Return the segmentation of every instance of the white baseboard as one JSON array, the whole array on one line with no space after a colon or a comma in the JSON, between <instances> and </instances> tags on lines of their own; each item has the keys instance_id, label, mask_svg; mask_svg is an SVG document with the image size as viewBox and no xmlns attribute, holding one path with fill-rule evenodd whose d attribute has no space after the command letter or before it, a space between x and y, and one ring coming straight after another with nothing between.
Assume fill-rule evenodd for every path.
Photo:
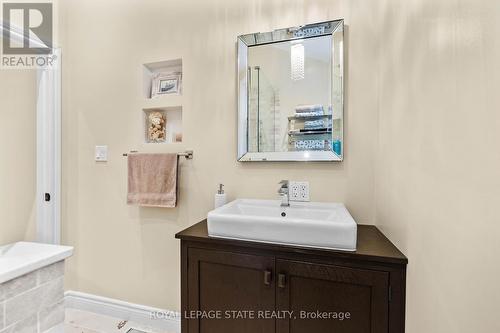
<instances>
[{"instance_id":1,"label":"white baseboard","mask_svg":"<svg viewBox=\"0 0 500 333\"><path fill-rule=\"evenodd\" d=\"M81 310L117 318L130 321L156 329L176 333L180 333L180 313L146 306L89 294L75 291L67 291L65 294L65 305L67 308Z\"/></svg>"}]
</instances>

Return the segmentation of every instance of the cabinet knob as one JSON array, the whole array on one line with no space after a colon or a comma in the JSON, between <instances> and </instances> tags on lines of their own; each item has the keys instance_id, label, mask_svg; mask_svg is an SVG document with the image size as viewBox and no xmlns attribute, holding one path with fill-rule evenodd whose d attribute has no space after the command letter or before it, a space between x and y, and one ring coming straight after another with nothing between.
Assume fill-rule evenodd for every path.
<instances>
[{"instance_id":1,"label":"cabinet knob","mask_svg":"<svg viewBox=\"0 0 500 333\"><path fill-rule=\"evenodd\" d=\"M286 284L286 275L284 274L278 274L278 287L281 288L285 288Z\"/></svg>"},{"instance_id":2,"label":"cabinet knob","mask_svg":"<svg viewBox=\"0 0 500 333\"><path fill-rule=\"evenodd\" d=\"M272 272L268 270L267 270L265 271L264 272L264 283L265 285L269 285L271 284L272 276Z\"/></svg>"}]
</instances>

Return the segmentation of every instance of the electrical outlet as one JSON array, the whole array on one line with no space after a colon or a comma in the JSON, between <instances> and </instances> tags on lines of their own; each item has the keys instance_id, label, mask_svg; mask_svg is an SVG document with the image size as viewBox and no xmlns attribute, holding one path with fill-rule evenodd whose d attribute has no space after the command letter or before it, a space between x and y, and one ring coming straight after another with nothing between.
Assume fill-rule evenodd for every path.
<instances>
[{"instance_id":1,"label":"electrical outlet","mask_svg":"<svg viewBox=\"0 0 500 333\"><path fill-rule=\"evenodd\" d=\"M310 201L309 188L309 182L305 181L290 181L289 186L289 200L292 201L297 201L306 202Z\"/></svg>"},{"instance_id":2,"label":"electrical outlet","mask_svg":"<svg viewBox=\"0 0 500 333\"><path fill-rule=\"evenodd\" d=\"M304 181L299 183L299 194L300 200L298 201L308 202L310 201L309 182Z\"/></svg>"},{"instance_id":3,"label":"electrical outlet","mask_svg":"<svg viewBox=\"0 0 500 333\"><path fill-rule=\"evenodd\" d=\"M299 192L299 186L298 182L290 181L289 184L289 200L292 201L298 201L299 197L300 197Z\"/></svg>"}]
</instances>

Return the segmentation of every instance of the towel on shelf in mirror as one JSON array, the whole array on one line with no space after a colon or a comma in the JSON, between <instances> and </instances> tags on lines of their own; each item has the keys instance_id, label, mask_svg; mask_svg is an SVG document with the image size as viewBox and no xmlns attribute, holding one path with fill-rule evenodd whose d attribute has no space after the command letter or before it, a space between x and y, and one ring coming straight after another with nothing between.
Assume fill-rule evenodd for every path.
<instances>
[{"instance_id":1,"label":"towel on shelf in mirror","mask_svg":"<svg viewBox=\"0 0 500 333\"><path fill-rule=\"evenodd\" d=\"M309 150L321 150L325 148L325 140L298 140L296 141L295 142L295 149L298 150L302 151Z\"/></svg>"},{"instance_id":2,"label":"towel on shelf in mirror","mask_svg":"<svg viewBox=\"0 0 500 333\"><path fill-rule=\"evenodd\" d=\"M304 125L304 129L307 130L320 129L327 128L331 128L332 123L330 119L319 119L317 120L305 121Z\"/></svg>"},{"instance_id":3,"label":"towel on shelf in mirror","mask_svg":"<svg viewBox=\"0 0 500 333\"><path fill-rule=\"evenodd\" d=\"M324 109L323 105L315 104L317 105L300 105L296 106L295 111L300 114L305 113L313 113L324 114Z\"/></svg>"},{"instance_id":4,"label":"towel on shelf in mirror","mask_svg":"<svg viewBox=\"0 0 500 333\"><path fill-rule=\"evenodd\" d=\"M322 116L324 115L323 111L317 112L305 112L295 113L295 116L300 118L301 117L307 118L308 117L318 116Z\"/></svg>"}]
</instances>

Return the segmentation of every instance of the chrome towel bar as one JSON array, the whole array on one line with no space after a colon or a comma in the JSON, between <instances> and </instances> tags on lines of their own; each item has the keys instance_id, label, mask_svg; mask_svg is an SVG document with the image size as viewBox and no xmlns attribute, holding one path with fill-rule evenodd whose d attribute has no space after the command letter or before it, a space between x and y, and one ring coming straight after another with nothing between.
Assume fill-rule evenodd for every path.
<instances>
[{"instance_id":1,"label":"chrome towel bar","mask_svg":"<svg viewBox=\"0 0 500 333\"><path fill-rule=\"evenodd\" d=\"M187 159L193 159L194 154L193 150L188 150L182 153L177 153L178 157L185 157ZM139 152L137 151L130 151L130 153L124 153L123 156L126 157L130 154L137 153Z\"/></svg>"}]
</instances>

